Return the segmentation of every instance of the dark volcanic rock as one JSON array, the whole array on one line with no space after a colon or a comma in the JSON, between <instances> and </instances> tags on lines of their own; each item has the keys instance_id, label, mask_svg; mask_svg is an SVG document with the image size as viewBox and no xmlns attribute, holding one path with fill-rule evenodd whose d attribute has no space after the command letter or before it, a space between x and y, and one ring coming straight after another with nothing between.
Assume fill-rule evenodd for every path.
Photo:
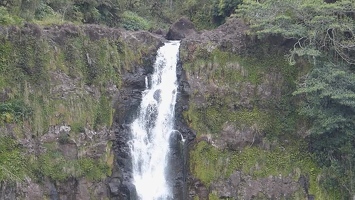
<instances>
[{"instance_id":1,"label":"dark volcanic rock","mask_svg":"<svg viewBox=\"0 0 355 200\"><path fill-rule=\"evenodd\" d=\"M263 198L261 199L278 199L291 197L295 192L301 189L298 183L292 180L292 177L274 176L270 176L265 178L255 179L248 175L246 175L239 171L235 171L227 180L220 181L212 184L210 188L212 191L216 191L219 198L226 199L228 198L237 199L241 197L246 200L254 199L262 194Z\"/></svg>"},{"instance_id":2,"label":"dark volcanic rock","mask_svg":"<svg viewBox=\"0 0 355 200\"><path fill-rule=\"evenodd\" d=\"M170 176L170 180L173 190L174 199L180 200L184 200L188 199L188 166L188 160L189 144L195 139L196 135L191 130L188 126L182 114L186 110L188 109L188 102L190 93L189 85L187 81L185 72L182 67L181 62L179 62L177 68L177 77L179 85L178 88L178 93L175 108L175 131L172 135L170 139L169 169L168 173Z\"/></svg>"},{"instance_id":3,"label":"dark volcanic rock","mask_svg":"<svg viewBox=\"0 0 355 200\"><path fill-rule=\"evenodd\" d=\"M221 50L228 51L228 52L241 54L245 53L246 46L247 41L249 40L246 35L246 31L248 30L248 26L240 19L235 18L231 18L226 21L226 23L213 30L205 31L199 34L190 34L182 40L181 45L181 49L188 52L182 55L182 61L193 59L194 52L200 48L197 47L201 47L207 50L207 52L210 52L217 48Z\"/></svg>"},{"instance_id":4,"label":"dark volcanic rock","mask_svg":"<svg viewBox=\"0 0 355 200\"><path fill-rule=\"evenodd\" d=\"M129 142L131 138L130 129L129 125L135 117L142 98L141 92L146 88L145 83L145 79L147 75L153 72L153 67L151 65L146 67L140 67L131 72L126 72L123 77L123 84L118 94L115 106L116 111L115 118L115 129L116 141L114 145L115 157L116 157L115 170L118 175L109 181L109 187L111 194L111 196L120 199L126 199L128 200L135 199L135 186L131 184L132 178L132 162L130 152Z\"/></svg>"},{"instance_id":5,"label":"dark volcanic rock","mask_svg":"<svg viewBox=\"0 0 355 200\"><path fill-rule=\"evenodd\" d=\"M169 40L180 40L188 36L196 33L195 27L193 23L188 19L184 17L182 17L170 27L169 31L167 34L166 38Z\"/></svg>"},{"instance_id":6,"label":"dark volcanic rock","mask_svg":"<svg viewBox=\"0 0 355 200\"><path fill-rule=\"evenodd\" d=\"M112 196L118 196L120 193L119 185L121 185L117 182L110 182L109 185L110 192Z\"/></svg>"},{"instance_id":7,"label":"dark volcanic rock","mask_svg":"<svg viewBox=\"0 0 355 200\"><path fill-rule=\"evenodd\" d=\"M137 195L135 187L130 181L125 181L121 184L120 191L122 194L123 192L122 200L135 200L137 199Z\"/></svg>"}]
</instances>

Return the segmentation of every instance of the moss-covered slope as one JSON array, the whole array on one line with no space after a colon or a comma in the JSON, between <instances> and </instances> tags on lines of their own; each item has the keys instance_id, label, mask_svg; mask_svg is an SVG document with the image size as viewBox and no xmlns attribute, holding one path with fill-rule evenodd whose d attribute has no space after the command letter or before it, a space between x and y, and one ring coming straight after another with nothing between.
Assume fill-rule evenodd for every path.
<instances>
[{"instance_id":1,"label":"moss-covered slope","mask_svg":"<svg viewBox=\"0 0 355 200\"><path fill-rule=\"evenodd\" d=\"M27 24L22 27L0 27L0 179L1 187L5 189L0 194L0 199L41 199L45 198L94 199L100 199L110 196L103 180L110 176L114 163L112 144L115 137L111 128L115 111L112 103L121 88L124 74L134 72L137 67L144 67L151 55L160 44L161 40L146 32L129 32L92 25L82 26L66 25L47 27L43 28L32 24Z\"/></svg>"},{"instance_id":2,"label":"moss-covered slope","mask_svg":"<svg viewBox=\"0 0 355 200\"><path fill-rule=\"evenodd\" d=\"M317 199L337 199L341 197L336 191L325 191L318 182L321 171L307 151L307 146L304 140L306 126L303 119L297 115L297 99L291 94L295 89L296 80L307 71L308 66L304 64L290 66L284 56L287 42L281 38L268 38L262 41L250 39L245 34L246 28L240 20L232 19L216 31L205 32L198 36L192 36L182 41L181 58L191 90L189 108L184 115L191 128L197 133L197 137L190 151L190 170L192 177L190 185L191 198L196 199L307 199L313 197ZM218 38L214 35L223 36Z\"/></svg>"}]
</instances>

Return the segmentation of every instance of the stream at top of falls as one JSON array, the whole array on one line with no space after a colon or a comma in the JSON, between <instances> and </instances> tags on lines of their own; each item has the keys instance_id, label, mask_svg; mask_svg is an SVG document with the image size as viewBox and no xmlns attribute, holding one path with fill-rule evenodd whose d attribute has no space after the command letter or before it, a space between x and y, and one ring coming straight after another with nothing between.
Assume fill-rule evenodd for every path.
<instances>
[{"instance_id":1,"label":"stream at top of falls","mask_svg":"<svg viewBox=\"0 0 355 200\"><path fill-rule=\"evenodd\" d=\"M153 74L145 79L146 85L146 89L142 94L142 100L136 118L130 126L132 137L130 144L133 172L133 183L136 187L137 195L140 200L167 200L172 199L172 189L168 181L167 174L167 170L169 150L169 140L174 131L174 112L178 87L176 71L180 41L169 41L159 48L157 54Z\"/></svg>"}]
</instances>

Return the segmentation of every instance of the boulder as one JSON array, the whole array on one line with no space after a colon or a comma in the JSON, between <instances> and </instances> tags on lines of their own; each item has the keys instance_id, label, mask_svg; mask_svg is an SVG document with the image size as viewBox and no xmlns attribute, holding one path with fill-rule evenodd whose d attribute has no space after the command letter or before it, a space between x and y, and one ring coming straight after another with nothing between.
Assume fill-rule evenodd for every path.
<instances>
[{"instance_id":1,"label":"boulder","mask_svg":"<svg viewBox=\"0 0 355 200\"><path fill-rule=\"evenodd\" d=\"M195 27L193 23L188 19L186 17L182 17L177 21L170 27L166 37L169 40L180 40L188 36L196 33Z\"/></svg>"},{"instance_id":2,"label":"boulder","mask_svg":"<svg viewBox=\"0 0 355 200\"><path fill-rule=\"evenodd\" d=\"M201 48L209 53L213 51L214 49L218 49L232 53L239 54L245 54L247 47L247 42L251 39L247 37L246 32L250 29L241 19L235 18L229 18L224 24L215 29L211 30L205 30L200 33L196 34L184 35L186 36L184 40L182 40L180 48L187 53L181 55L182 64L191 59L192 59L196 52L195 51Z\"/></svg>"}]
</instances>

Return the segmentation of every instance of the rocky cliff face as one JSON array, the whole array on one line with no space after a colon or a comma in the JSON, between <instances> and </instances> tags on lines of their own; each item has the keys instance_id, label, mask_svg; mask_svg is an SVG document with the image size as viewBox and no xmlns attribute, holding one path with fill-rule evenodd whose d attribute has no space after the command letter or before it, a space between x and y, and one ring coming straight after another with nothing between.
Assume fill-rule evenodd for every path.
<instances>
[{"instance_id":1,"label":"rocky cliff face","mask_svg":"<svg viewBox=\"0 0 355 200\"><path fill-rule=\"evenodd\" d=\"M291 94L295 86L294 83L298 73L297 68L288 64L283 55L288 42L277 38L267 38L262 41L247 35L248 28L240 19L232 18L215 30L191 34L183 39L181 45L181 61L186 72L186 80L189 85L189 98L188 109L184 110L184 117L193 131L197 132L197 137L190 146L189 161L189 199L312 199L315 193L320 193L319 185L316 180L315 166L308 155L302 151L302 141L293 137L300 137L296 130L302 130L302 126L297 123L295 100Z\"/></svg>"},{"instance_id":2,"label":"rocky cliff face","mask_svg":"<svg viewBox=\"0 0 355 200\"><path fill-rule=\"evenodd\" d=\"M141 93L145 88L145 76L153 72L152 64L157 48L162 45L163 38L147 32L129 32L92 25L81 26L65 25L43 28L28 24L23 27L0 27L0 71L0 124L1 134L0 149L4 158L0 162L10 173L0 171L0 199L136 199L135 189L131 182L131 164L128 143L130 138L128 126L140 103ZM282 55L287 42L276 38L268 38L262 42L246 35L248 27L239 19L230 19L225 24L213 31L196 32L191 22L181 19L169 32L170 39L182 39L178 71L179 91L176 107L176 133L171 139L170 182L174 189L174 199L311 199L315 196L322 199L322 192L317 181L318 170L309 155L302 151L304 147L302 141L296 138L303 135L301 120L296 117L296 102L291 94L299 71L293 66L289 66ZM15 168L7 167L6 159L18 159ZM184 28L180 34L178 26ZM2 140L11 142L6 144Z\"/></svg>"},{"instance_id":3,"label":"rocky cliff face","mask_svg":"<svg viewBox=\"0 0 355 200\"><path fill-rule=\"evenodd\" d=\"M2 152L3 159L19 159L19 169L8 168L5 162L0 178L0 199L97 199L118 198L117 177L124 181L125 174L120 172L128 167L126 151L120 151L122 145L126 145L125 123L129 123L129 115L137 106L140 100L140 93L144 86L144 75L151 72L151 65L158 47L162 44L163 38L146 32L131 32L92 25L83 26L65 25L43 28L27 23L24 27L1 27L1 75L0 79L1 113L1 141L8 139L18 145L18 157L10 157L10 153ZM17 120L15 109L17 105L12 102L21 102L21 112L28 108L28 114ZM129 189L129 185L121 184L119 191ZM14 109L3 109L9 107Z\"/></svg>"}]
</instances>

